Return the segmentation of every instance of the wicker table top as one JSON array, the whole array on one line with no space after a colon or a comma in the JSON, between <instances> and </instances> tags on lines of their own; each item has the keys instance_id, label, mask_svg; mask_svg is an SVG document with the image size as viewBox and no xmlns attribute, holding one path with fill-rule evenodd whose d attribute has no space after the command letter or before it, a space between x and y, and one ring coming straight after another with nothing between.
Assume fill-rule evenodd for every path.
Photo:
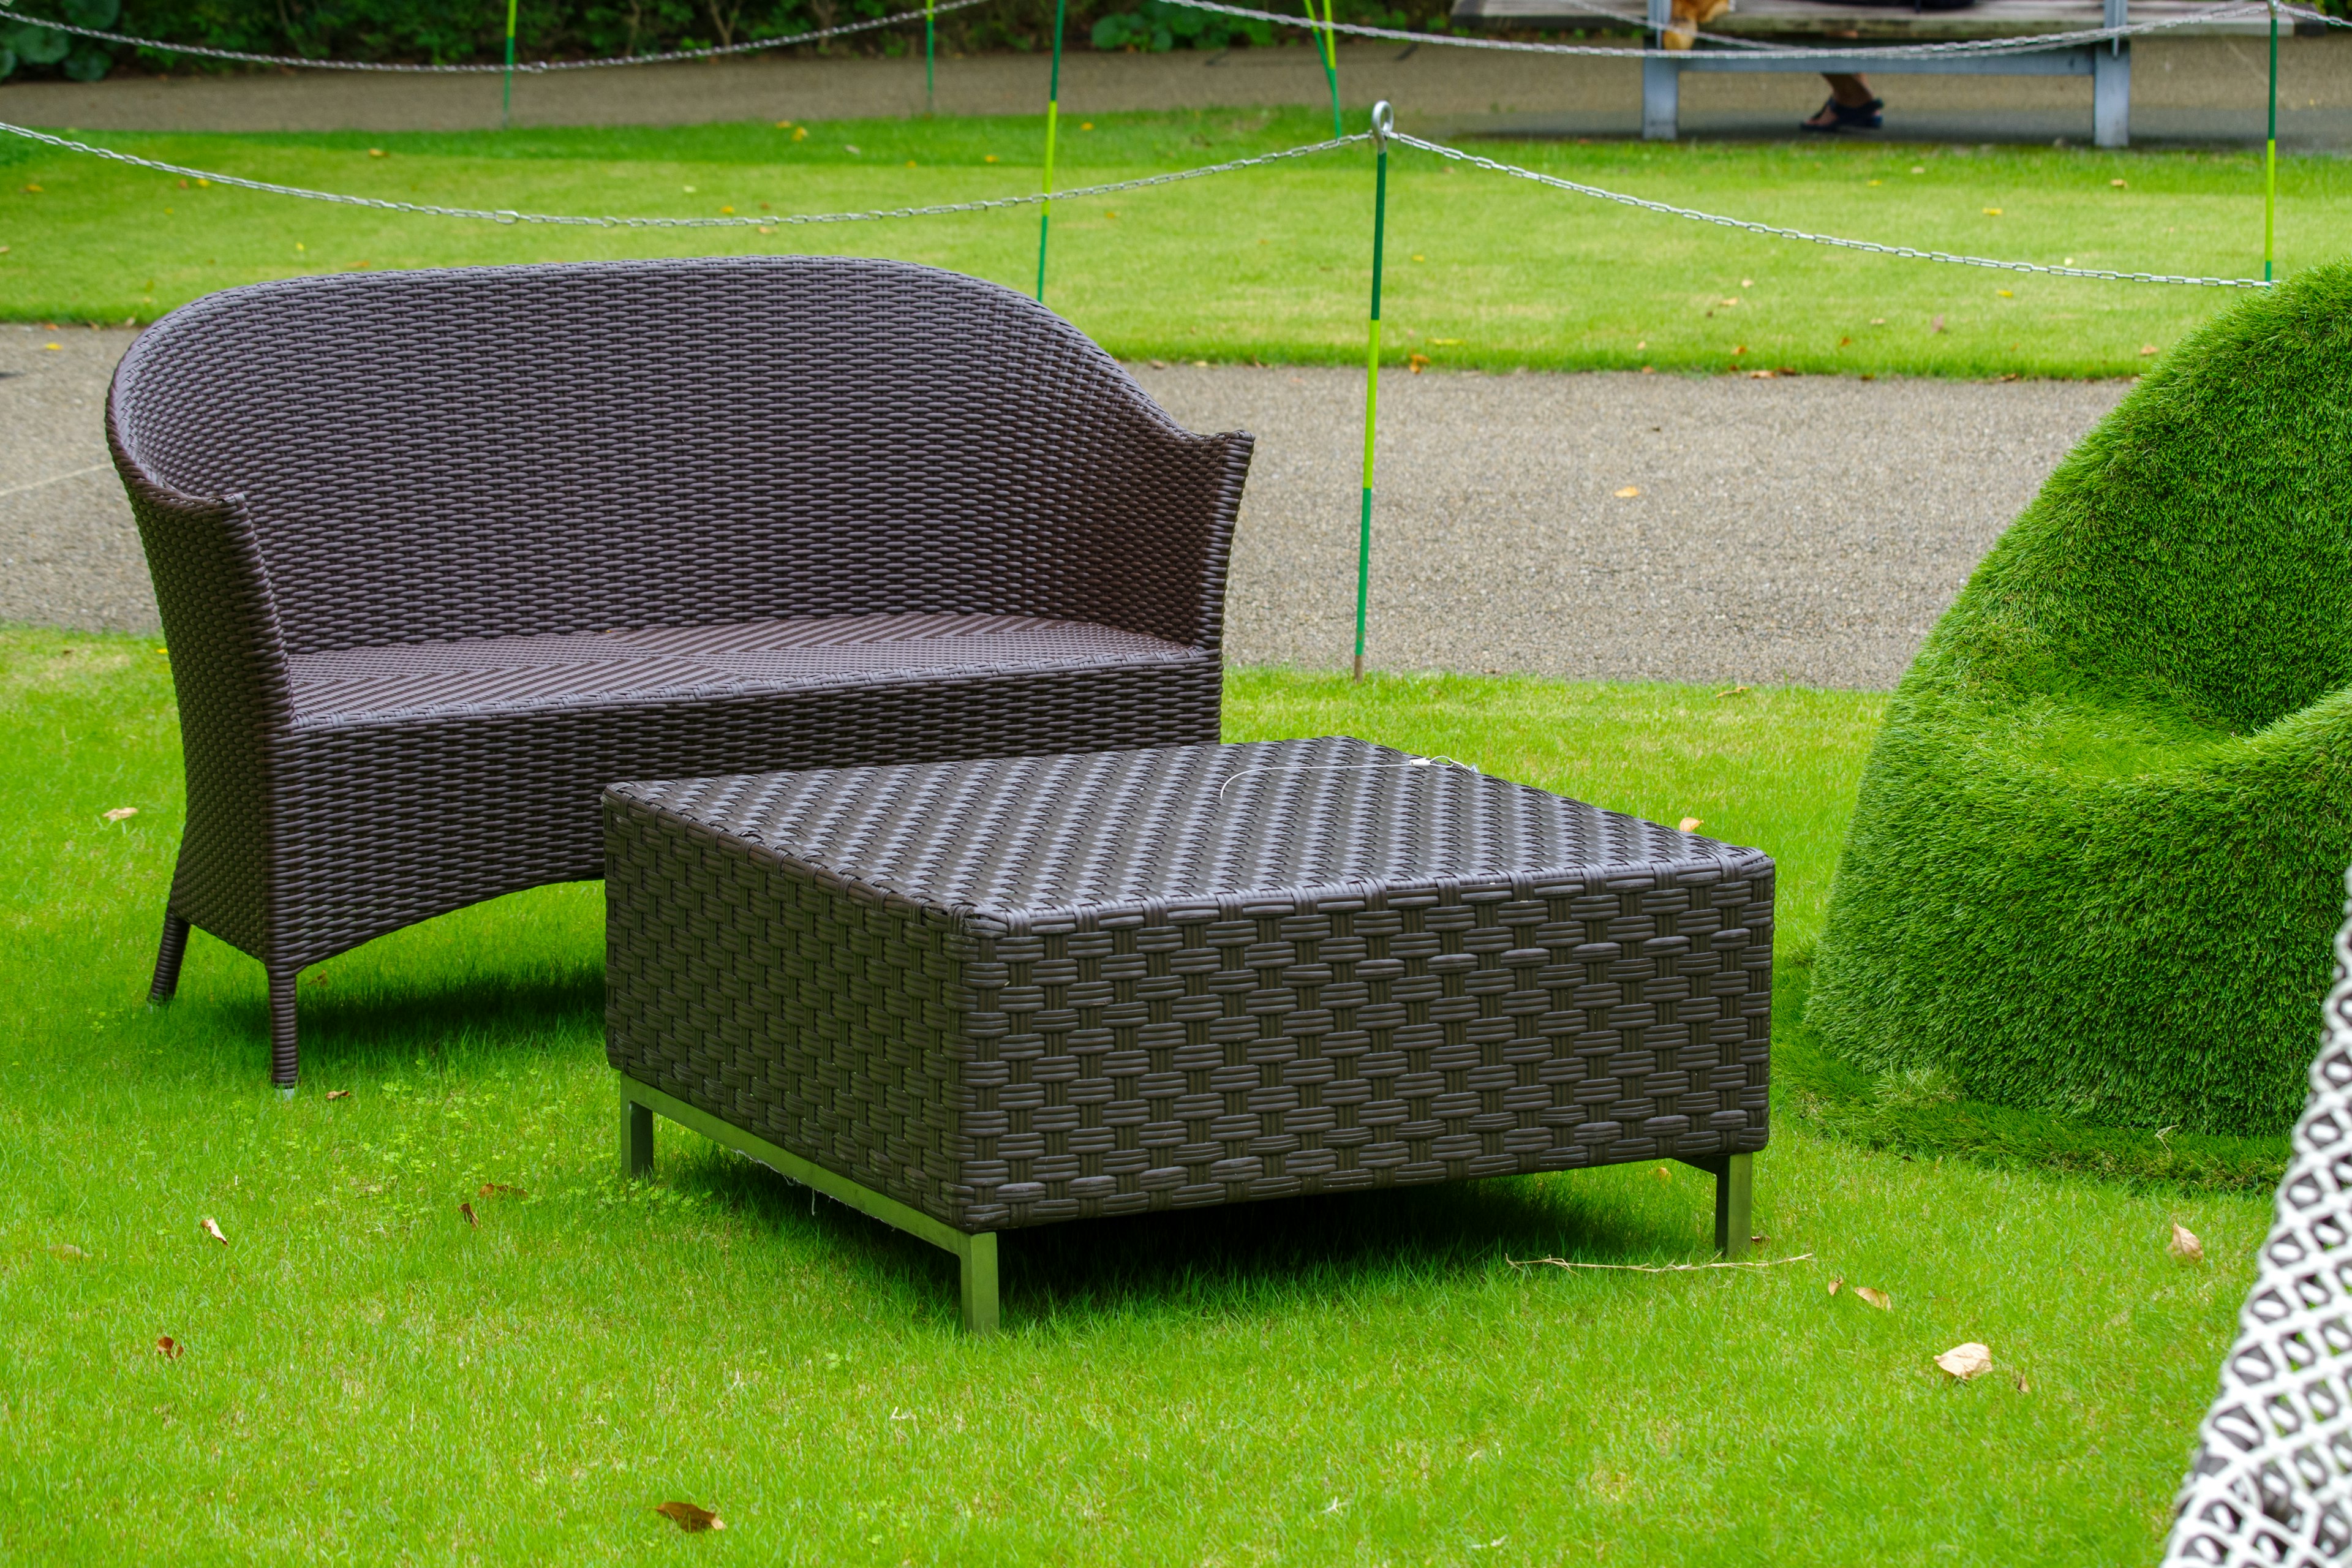
<instances>
[{"instance_id":1,"label":"wicker table top","mask_svg":"<svg viewBox=\"0 0 2352 1568\"><path fill-rule=\"evenodd\" d=\"M1471 770L1339 736L1318 739L615 784L614 794L759 847L842 888L950 914L991 934L1042 933L1131 912L1152 924L1186 918L1229 919L1266 912L1259 904L1330 908L1351 889L1379 892L1389 908L1419 890L1447 901L1476 886L1524 900L1571 895L1612 876L1745 874L1769 864L1761 851L1731 847Z\"/></svg>"}]
</instances>

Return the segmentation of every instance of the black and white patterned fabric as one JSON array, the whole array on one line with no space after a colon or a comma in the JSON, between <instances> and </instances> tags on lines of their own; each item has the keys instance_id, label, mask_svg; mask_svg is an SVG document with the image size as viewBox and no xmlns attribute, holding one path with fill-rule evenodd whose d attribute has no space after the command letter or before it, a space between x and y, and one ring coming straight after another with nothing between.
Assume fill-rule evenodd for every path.
<instances>
[{"instance_id":1,"label":"black and white patterned fabric","mask_svg":"<svg viewBox=\"0 0 2352 1568\"><path fill-rule=\"evenodd\" d=\"M2222 1367L2220 1390L2203 1422L2199 1450L2180 1496L2165 1563L2292 1568L2352 1562L2352 908L2347 924L2337 937L2336 980L2325 1005L2322 1042L2311 1071L2309 1101L2294 1134L2293 1155L2277 1193L2273 1226L2240 1318L2239 1334Z\"/></svg>"}]
</instances>

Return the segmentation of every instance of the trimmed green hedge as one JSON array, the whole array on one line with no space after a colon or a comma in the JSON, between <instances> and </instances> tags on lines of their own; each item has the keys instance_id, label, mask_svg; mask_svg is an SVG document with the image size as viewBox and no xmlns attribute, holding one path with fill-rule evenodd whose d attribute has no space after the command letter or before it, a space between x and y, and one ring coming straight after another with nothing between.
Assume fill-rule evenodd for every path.
<instances>
[{"instance_id":1,"label":"trimmed green hedge","mask_svg":"<svg viewBox=\"0 0 2352 1568\"><path fill-rule=\"evenodd\" d=\"M443 63L492 63L503 56L506 0L27 0L14 8L140 36L249 52L339 59ZM912 10L921 0L518 0L518 54L521 59L604 58L729 45ZM1148 0L1067 0L1065 47L1118 48L1221 47L1268 42L1276 29ZM41 35L11 51L5 32L0 42L0 77L74 75L90 80L114 63L134 59L149 71L243 69L103 44L70 44L60 32L27 29ZM1035 50L1051 46L1052 0L992 0L938 19L941 51ZM1446 27L1447 0L1335 0L1338 20L1430 30ZM899 55L920 48L920 29L908 26L838 40L831 53Z\"/></svg>"},{"instance_id":2,"label":"trimmed green hedge","mask_svg":"<svg viewBox=\"0 0 2352 1568\"><path fill-rule=\"evenodd\" d=\"M2313 269L2228 311L2182 342L2067 459L1976 573L1902 683L1865 773L1822 945L1809 1018L1838 1056L1874 1072L1938 1070L1966 1097L2133 1125L2242 1135L2285 1129L2301 1108L2352 851L2352 263Z\"/></svg>"}]
</instances>

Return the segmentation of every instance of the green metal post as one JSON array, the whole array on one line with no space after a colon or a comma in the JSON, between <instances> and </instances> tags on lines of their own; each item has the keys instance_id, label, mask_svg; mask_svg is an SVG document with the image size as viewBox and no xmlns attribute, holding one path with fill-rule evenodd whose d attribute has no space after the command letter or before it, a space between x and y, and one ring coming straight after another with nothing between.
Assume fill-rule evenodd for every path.
<instances>
[{"instance_id":1,"label":"green metal post","mask_svg":"<svg viewBox=\"0 0 2352 1568\"><path fill-rule=\"evenodd\" d=\"M1044 202L1041 208L1040 237L1036 298L1042 304L1045 290L1058 107L1058 77L1065 25L1066 0L1056 0L1055 5L1044 165Z\"/></svg>"},{"instance_id":2,"label":"green metal post","mask_svg":"<svg viewBox=\"0 0 2352 1568\"><path fill-rule=\"evenodd\" d=\"M1371 111L1371 134L1376 152L1376 182L1370 312L1368 329L1367 387L1357 584L1353 679L1360 683L1364 669L1376 425L1387 158L1386 139L1393 122L1391 106L1383 100Z\"/></svg>"},{"instance_id":3,"label":"green metal post","mask_svg":"<svg viewBox=\"0 0 2352 1568\"><path fill-rule=\"evenodd\" d=\"M518 0L509 0L505 40L505 64L501 119L501 131L510 127L511 88L514 65Z\"/></svg>"},{"instance_id":4,"label":"green metal post","mask_svg":"<svg viewBox=\"0 0 2352 1568\"><path fill-rule=\"evenodd\" d=\"M1344 134L1344 126L1336 79L1336 34L1332 26L1332 0L1324 0L1323 26L1318 34L1318 56L1325 68L1331 103L1335 140ZM1303 0L1310 25L1316 21L1315 0Z\"/></svg>"},{"instance_id":5,"label":"green metal post","mask_svg":"<svg viewBox=\"0 0 2352 1568\"><path fill-rule=\"evenodd\" d=\"M2273 0L2270 7L2268 125L2266 144L2263 276L2265 282L2272 281L2273 263L2278 82L2278 46L2279 31L2277 0Z\"/></svg>"},{"instance_id":6,"label":"green metal post","mask_svg":"<svg viewBox=\"0 0 2352 1568\"><path fill-rule=\"evenodd\" d=\"M926 80L927 113L936 115L935 79L935 0L926 0L925 12Z\"/></svg>"}]
</instances>

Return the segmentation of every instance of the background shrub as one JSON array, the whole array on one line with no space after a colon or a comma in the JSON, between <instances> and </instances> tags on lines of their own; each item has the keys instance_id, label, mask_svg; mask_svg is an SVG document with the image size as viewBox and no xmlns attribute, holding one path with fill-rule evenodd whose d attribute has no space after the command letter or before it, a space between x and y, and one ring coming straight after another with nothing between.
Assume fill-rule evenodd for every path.
<instances>
[{"instance_id":1,"label":"background shrub","mask_svg":"<svg viewBox=\"0 0 2352 1568\"><path fill-rule=\"evenodd\" d=\"M24 0L12 8L145 37L257 53L407 63L492 63L503 58L505 0ZM729 45L889 15L919 5L921 0L520 0L517 28L519 58L611 58ZM1147 0L1068 0L1065 47L1144 50L1240 47L1300 37L1299 32ZM244 68L76 39L50 29L17 25L0 29L0 77L96 79L116 65L182 73L234 71ZM940 51L1040 50L1051 45L1052 0L992 0L938 19ZM1448 0L1335 0L1338 20L1443 31ZM838 40L801 52L898 56L920 47L919 29L901 27Z\"/></svg>"}]
</instances>

